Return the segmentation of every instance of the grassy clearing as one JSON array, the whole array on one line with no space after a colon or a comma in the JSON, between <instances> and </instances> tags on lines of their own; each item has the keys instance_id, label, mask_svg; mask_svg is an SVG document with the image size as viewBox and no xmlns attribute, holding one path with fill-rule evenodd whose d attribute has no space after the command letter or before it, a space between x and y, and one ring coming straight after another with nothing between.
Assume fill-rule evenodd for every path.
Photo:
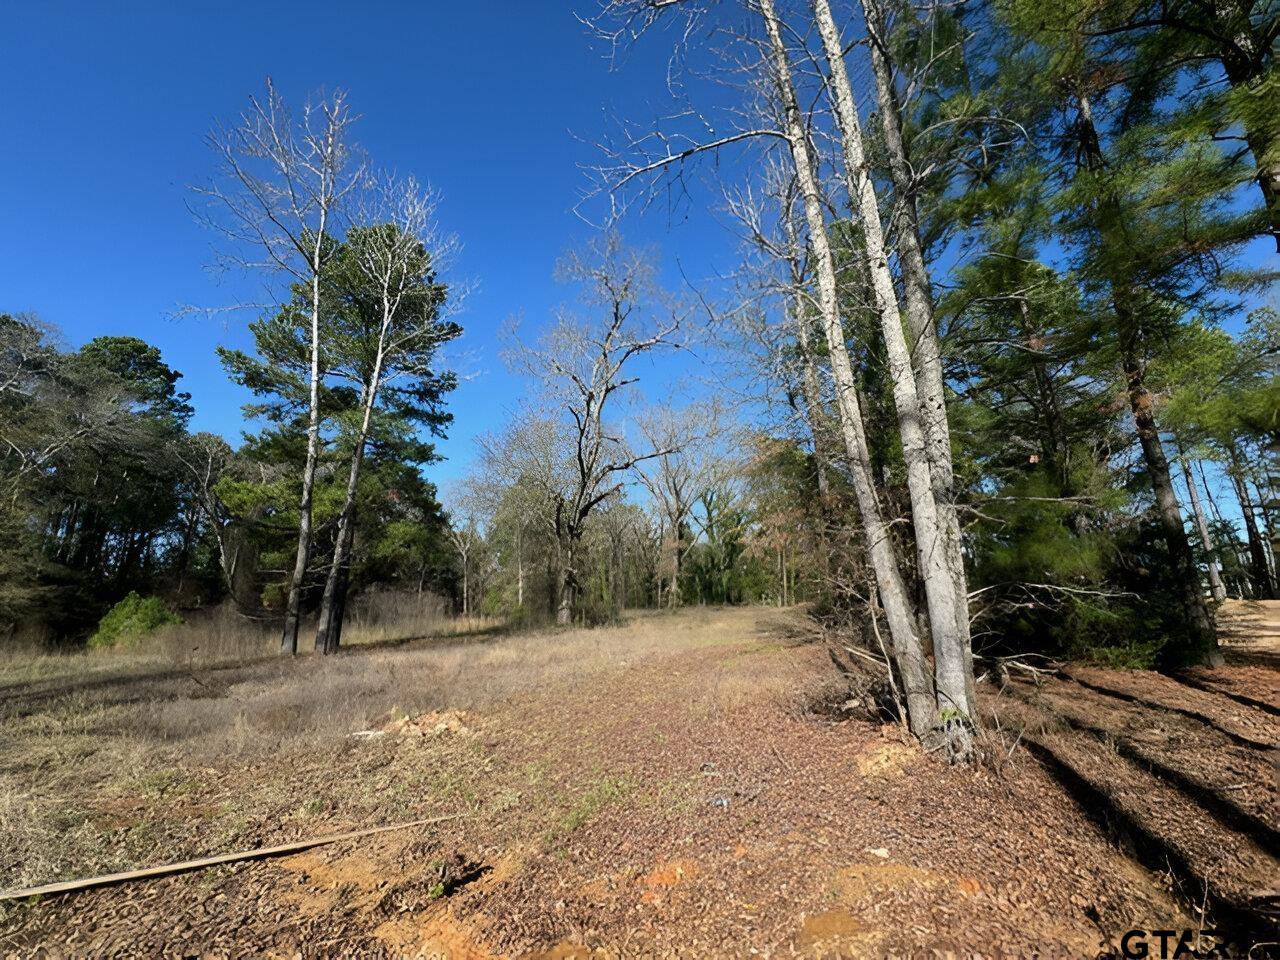
<instances>
[{"instance_id":1,"label":"grassy clearing","mask_svg":"<svg viewBox=\"0 0 1280 960\"><path fill-rule=\"evenodd\" d=\"M482 631L482 623L433 623L436 640L350 649L337 657L261 658L244 663L184 664L168 648L7 661L4 666L0 740L0 887L24 885L312 835L323 830L464 810L488 816L520 803L543 817L543 835L567 836L628 791L625 780L603 774L568 793L535 764L506 769L486 746L485 712L524 695L573 688L601 672L620 670L652 656L740 641L756 615L748 611L697 609L675 614L644 614L613 628L509 634ZM467 737L359 740L348 736L397 716L453 709L471 711L476 733ZM695 707L709 717L767 692L760 682L771 658L764 653L730 672L712 674ZM402 624L385 618L354 632L371 645ZM198 646L228 650L216 634L200 637ZM194 640L194 623L173 629Z\"/></svg>"}]
</instances>

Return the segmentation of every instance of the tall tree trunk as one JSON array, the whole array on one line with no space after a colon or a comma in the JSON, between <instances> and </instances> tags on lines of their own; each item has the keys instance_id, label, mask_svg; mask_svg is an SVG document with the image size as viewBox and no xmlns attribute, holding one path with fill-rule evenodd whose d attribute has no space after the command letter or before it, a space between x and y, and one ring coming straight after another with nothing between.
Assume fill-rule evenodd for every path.
<instances>
[{"instance_id":1,"label":"tall tree trunk","mask_svg":"<svg viewBox=\"0 0 1280 960\"><path fill-rule=\"evenodd\" d=\"M327 576L321 607L315 648L326 655L339 649L349 578L350 554L354 539L354 529L359 478L385 361L385 344L392 317L392 306L387 300L384 288L383 316L372 373L363 391L362 416L353 451L338 527L334 556Z\"/></svg>"},{"instance_id":2,"label":"tall tree trunk","mask_svg":"<svg viewBox=\"0 0 1280 960\"><path fill-rule=\"evenodd\" d=\"M801 388L804 396L806 421L811 432L821 513L824 523L830 523L830 493L828 435L829 431L821 393L820 382L811 342L809 326L805 316L807 300L804 294L804 278L801 266L794 253L789 263L792 298L790 306L791 318L796 330L797 345L801 356ZM782 222L790 251L799 251L800 238L790 201L782 212Z\"/></svg>"},{"instance_id":3,"label":"tall tree trunk","mask_svg":"<svg viewBox=\"0 0 1280 960\"><path fill-rule=\"evenodd\" d=\"M770 46L770 57L778 93L784 109L787 139L800 190L815 261L821 318L828 346L842 432L849 460L850 473L873 570L892 638L895 659L904 686L910 729L918 736L926 736L934 726L936 705L934 685L914 623L894 546L875 491L863 419L840 316L834 261L826 228L823 199L817 182L813 157L794 88L790 64L773 0L761 0L760 6Z\"/></svg>"},{"instance_id":4,"label":"tall tree trunk","mask_svg":"<svg viewBox=\"0 0 1280 960\"><path fill-rule=\"evenodd\" d=\"M570 572L566 569L561 569L558 575L558 597L556 613L556 625L567 626L573 622L574 591Z\"/></svg>"},{"instance_id":5,"label":"tall tree trunk","mask_svg":"<svg viewBox=\"0 0 1280 960\"><path fill-rule=\"evenodd\" d=\"M327 218L327 207L322 205L310 263L311 271L310 357L309 376L307 447L299 506L299 534L294 566L290 581L280 653L296 655L301 609L301 598L312 546L312 516L314 485L319 453L320 316L321 302L321 261Z\"/></svg>"},{"instance_id":6,"label":"tall tree trunk","mask_svg":"<svg viewBox=\"0 0 1280 960\"><path fill-rule=\"evenodd\" d=\"M1154 397L1145 383L1145 365L1141 356L1142 323L1135 290L1128 275L1122 272L1108 278L1112 307L1117 324L1121 364L1131 413L1151 484L1174 575L1179 584L1189 633L1189 655L1209 663L1216 659L1217 642L1213 619L1206 604L1165 452L1161 443L1154 408ZM1111 255L1123 259L1118 251L1124 249L1125 239L1121 230L1122 215L1113 192L1105 192L1097 206L1098 231L1104 247L1116 252ZM1087 167L1094 172L1102 171L1105 166L1089 98L1078 92L1079 126L1081 153Z\"/></svg>"},{"instance_id":7,"label":"tall tree trunk","mask_svg":"<svg viewBox=\"0 0 1280 960\"><path fill-rule=\"evenodd\" d=\"M976 705L968 604L968 586L958 514L955 504L955 484L941 345L934 312L931 281L923 253L915 188L903 133L899 97L893 81L893 67L887 43L887 27L881 0L862 0L881 123L900 222L896 232L908 326L912 340L912 362L918 389L922 425L948 564L954 580L956 629L966 662L965 677L971 709ZM829 0L816 0L827 22L831 20ZM840 52L828 49L828 57Z\"/></svg>"},{"instance_id":8,"label":"tall tree trunk","mask_svg":"<svg viewBox=\"0 0 1280 960\"><path fill-rule=\"evenodd\" d=\"M1180 450L1188 493L1202 547L1207 557L1207 570L1211 593L1214 601L1220 603L1226 599L1226 592L1220 575L1217 554L1212 541L1206 517L1202 507L1189 461L1184 452Z\"/></svg>"},{"instance_id":9,"label":"tall tree trunk","mask_svg":"<svg viewBox=\"0 0 1280 960\"><path fill-rule=\"evenodd\" d=\"M334 554L328 572L321 604L315 644L316 651L325 654L336 652L340 645L342 626L341 612L345 607L345 594L349 581L349 569L356 515L356 494L366 438L362 432L352 459L342 511L339 518Z\"/></svg>"},{"instance_id":10,"label":"tall tree trunk","mask_svg":"<svg viewBox=\"0 0 1280 960\"><path fill-rule=\"evenodd\" d=\"M576 569L577 544L572 541L572 535L570 535L570 542L562 547L560 564L557 574L557 595L556 624L567 627L573 622L574 610L578 585Z\"/></svg>"},{"instance_id":11,"label":"tall tree trunk","mask_svg":"<svg viewBox=\"0 0 1280 960\"><path fill-rule=\"evenodd\" d=\"M1124 331L1131 331L1136 324L1123 295L1113 298L1122 331L1122 358L1130 408L1152 487L1174 574L1180 582L1193 647L1192 656L1211 659L1217 645L1213 622L1207 608L1185 529L1182 513L1174 487L1168 461L1162 446L1154 413L1154 398L1145 383L1145 372L1131 337L1125 337Z\"/></svg>"},{"instance_id":12,"label":"tall tree trunk","mask_svg":"<svg viewBox=\"0 0 1280 960\"><path fill-rule=\"evenodd\" d=\"M937 701L956 755L967 755L971 749L965 725L976 722L971 657L965 652L968 645L967 593L959 594L956 585L964 583L963 564L958 572L952 567L960 558L957 525L952 546L939 502L951 506L950 482L944 478L939 494L935 490L934 471L924 432L925 418L904 331L886 248L876 193L865 155L861 126L828 0L812 0L829 70L829 88L839 129L848 191L860 217L875 306L884 341L910 497L919 569L923 582L934 648ZM933 338L933 360L939 395L928 413L929 419L947 421L941 394L941 371L935 334ZM949 437L944 433L946 463L950 464ZM928 297L928 291L916 290L915 298Z\"/></svg>"},{"instance_id":13,"label":"tall tree trunk","mask_svg":"<svg viewBox=\"0 0 1280 960\"><path fill-rule=\"evenodd\" d=\"M1244 467L1238 451L1233 443L1229 448L1231 467L1228 471L1239 501L1245 526L1250 562L1250 576L1253 583L1255 597L1262 599L1270 599L1274 597L1274 591L1266 558L1265 547L1258 527L1253 499L1250 495L1244 476Z\"/></svg>"}]
</instances>

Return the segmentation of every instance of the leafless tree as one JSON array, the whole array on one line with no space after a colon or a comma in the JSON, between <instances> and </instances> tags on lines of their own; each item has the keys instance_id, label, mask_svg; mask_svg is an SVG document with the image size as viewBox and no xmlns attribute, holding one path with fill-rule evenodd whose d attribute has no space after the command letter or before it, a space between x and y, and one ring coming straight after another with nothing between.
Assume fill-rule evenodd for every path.
<instances>
[{"instance_id":1,"label":"leafless tree","mask_svg":"<svg viewBox=\"0 0 1280 960\"><path fill-rule=\"evenodd\" d=\"M508 471L541 483L549 501L558 550L557 623L568 624L572 619L581 586L577 566L586 524L595 509L622 489L630 472L641 461L660 455L662 451L635 452L607 420L615 396L639 380L632 370L638 357L674 345L686 312L677 305L664 304L653 278L654 268L644 256L623 246L617 234L605 234L588 245L584 252L569 254L561 264L560 277L581 287L583 307L593 315L582 317L563 310L549 331L534 344L521 342L511 330L508 357L513 367L533 377L540 385L547 412L537 429L513 432L504 444L489 445Z\"/></svg>"},{"instance_id":2,"label":"leafless tree","mask_svg":"<svg viewBox=\"0 0 1280 960\"><path fill-rule=\"evenodd\" d=\"M850 479L858 502L860 518L905 692L912 730L921 736L931 731L939 714L938 693L951 749L958 757L969 753L968 725L972 717L963 648L957 640L956 583L948 568L921 425L918 391L898 313L897 302L878 220L868 225L876 197L867 172L855 110L848 101L840 102L849 82L828 84L845 162L848 187L870 241L880 236L880 250L868 250L868 264L881 328L889 354L889 372L908 466L921 569L930 587L930 627L946 641L937 650L941 691L937 692L926 661L896 553L874 484L863 416L842 319L835 257L827 223L828 203L820 176L811 115L801 107L788 39L795 35L779 14L774 0L746 0L746 8L757 16L764 33L764 42L752 41L760 53L757 68L774 121L754 127L749 123L729 140L723 135L621 164L611 159L602 173L615 191L638 179L662 173L704 151L718 151L731 142L768 136L785 145L797 186L815 288L814 305L824 333ZM674 3L657 0L610 0L604 14L643 25ZM828 65L829 71L843 70L842 50ZM702 8L696 0L688 0L687 12ZM644 150L644 140L632 138Z\"/></svg>"},{"instance_id":3,"label":"leafless tree","mask_svg":"<svg viewBox=\"0 0 1280 960\"><path fill-rule=\"evenodd\" d=\"M296 120L273 83L268 79L265 98L253 97L235 124L217 126L206 140L219 161L215 180L194 190L204 203L196 212L199 218L222 233L232 244L220 254L225 265L260 269L310 290L310 358L307 445L299 505L299 536L286 607L281 653L296 654L302 591L312 547L312 503L320 443L321 315L321 272L341 226L343 202L365 180L365 162L347 141L353 118L343 92L310 101Z\"/></svg>"},{"instance_id":4,"label":"leafless tree","mask_svg":"<svg viewBox=\"0 0 1280 960\"><path fill-rule=\"evenodd\" d=\"M950 439L942 393L941 367L922 258L908 274L909 301L921 315L912 324L922 330L922 347L928 343L928 362L918 358L929 387L924 407L902 321L881 218L879 200L864 147L861 123L844 59L844 49L827 0L811 1L829 72L828 91L839 130L846 185L859 219L868 269L885 349L910 495L918 563L925 590L935 657L935 678L938 703L957 756L969 753L962 727L976 716L969 642L966 584L951 491ZM767 27L772 35L773 0L760 0Z\"/></svg>"},{"instance_id":5,"label":"leafless tree","mask_svg":"<svg viewBox=\"0 0 1280 960\"><path fill-rule=\"evenodd\" d=\"M185 443L176 446L174 454L182 465L194 499L212 534L218 553L219 567L229 593L234 596L236 591L235 578L238 552L229 544L226 529L228 519L225 508L216 492L216 486L234 459L234 452L222 437L209 433L196 433Z\"/></svg>"},{"instance_id":6,"label":"leafless tree","mask_svg":"<svg viewBox=\"0 0 1280 960\"><path fill-rule=\"evenodd\" d=\"M710 477L722 429L719 405L713 402L705 402L678 408L663 402L636 417L638 428L653 456L637 465L637 475L661 512L664 528L669 534L671 569L668 603L673 607L680 603L680 579L683 557L689 546L686 534L694 505Z\"/></svg>"},{"instance_id":7,"label":"leafless tree","mask_svg":"<svg viewBox=\"0 0 1280 960\"><path fill-rule=\"evenodd\" d=\"M450 527L449 537L461 561L463 580L462 611L463 617L472 615L472 605L470 593L470 579L471 561L481 540L481 535L473 517L458 518Z\"/></svg>"}]
</instances>

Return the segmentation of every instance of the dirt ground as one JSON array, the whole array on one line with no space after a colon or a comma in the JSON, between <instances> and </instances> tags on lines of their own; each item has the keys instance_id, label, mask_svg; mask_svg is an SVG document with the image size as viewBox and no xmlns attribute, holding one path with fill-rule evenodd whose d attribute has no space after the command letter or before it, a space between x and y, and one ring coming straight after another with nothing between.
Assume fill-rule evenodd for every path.
<instances>
[{"instance_id":1,"label":"dirt ground","mask_svg":"<svg viewBox=\"0 0 1280 960\"><path fill-rule=\"evenodd\" d=\"M1274 746L1280 741L1274 693L1275 663L1247 643L1224 669L1179 679L1092 670L1033 680L991 675L981 688L995 726L982 765L952 769L843 701L842 682L824 647L808 638L800 614L755 608L652 615L615 628L355 651L323 662L101 676L88 686L46 669L38 681L0 679L0 886L16 887L434 816L452 819L299 853L74 894L0 903L0 956L192 956L490 958L750 957L1088 957L1115 955L1125 931L1233 925L1239 943L1265 938L1277 878Z\"/></svg>"}]
</instances>

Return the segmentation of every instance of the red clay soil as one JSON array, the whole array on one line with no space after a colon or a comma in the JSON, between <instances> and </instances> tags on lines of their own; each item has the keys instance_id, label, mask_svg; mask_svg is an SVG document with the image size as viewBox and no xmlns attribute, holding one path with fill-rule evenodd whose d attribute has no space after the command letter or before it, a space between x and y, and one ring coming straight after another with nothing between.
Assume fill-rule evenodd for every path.
<instances>
[{"instance_id":1,"label":"red clay soil","mask_svg":"<svg viewBox=\"0 0 1280 960\"><path fill-rule=\"evenodd\" d=\"M448 824L315 849L309 853L8 906L0 914L0 953L6 956L427 957L472 960L495 957L886 957L890 956L1091 957L1112 949L1129 928L1195 928L1199 920L1171 891L1164 864L1138 865L1034 755L991 740L988 762L973 769L949 768L884 726L808 713L793 698L760 691L810 689L832 682L833 668L821 647L759 638L748 630L708 648L650 658L579 684L557 684L478 716L468 714L467 770L484 772L486 796L448 795L471 815ZM405 758L434 756L430 738L366 745ZM1254 863L1232 847L1232 855L1254 884Z\"/></svg>"}]
</instances>

